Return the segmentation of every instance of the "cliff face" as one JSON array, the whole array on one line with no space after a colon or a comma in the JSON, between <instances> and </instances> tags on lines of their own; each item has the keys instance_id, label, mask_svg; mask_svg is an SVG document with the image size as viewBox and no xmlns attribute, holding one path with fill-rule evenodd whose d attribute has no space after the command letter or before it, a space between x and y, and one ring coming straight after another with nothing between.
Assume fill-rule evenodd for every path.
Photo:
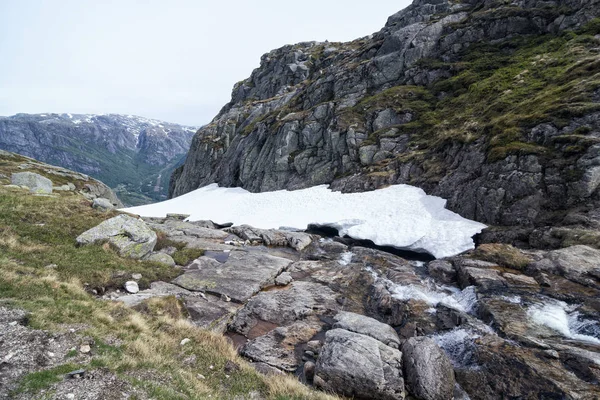
<instances>
[{"instance_id":1,"label":"cliff face","mask_svg":"<svg viewBox=\"0 0 600 400\"><path fill-rule=\"evenodd\" d=\"M600 48L600 0L524 1L509 3L494 0L454 2L440 0L418 1L391 17L379 33L347 43L303 43L278 49L262 56L260 67L233 88L232 99L210 124L197 131L185 164L173 174L169 193L175 197L212 182L259 191L302 188L327 183L342 191L361 191L398 183L412 184L449 200L449 208L464 216L490 224L530 227L566 223L565 218L594 226L599 219L588 212L597 204L600 179Z\"/></svg>"},{"instance_id":2,"label":"cliff face","mask_svg":"<svg viewBox=\"0 0 600 400\"><path fill-rule=\"evenodd\" d=\"M0 117L0 149L22 154L46 162L84 173L99 179L118 191L119 195L126 204L141 204L165 199L168 188L168 178L175 167L181 162L189 147L195 128L137 117L111 114L107 115L43 114L32 115L19 114L11 117Z\"/></svg>"}]
</instances>

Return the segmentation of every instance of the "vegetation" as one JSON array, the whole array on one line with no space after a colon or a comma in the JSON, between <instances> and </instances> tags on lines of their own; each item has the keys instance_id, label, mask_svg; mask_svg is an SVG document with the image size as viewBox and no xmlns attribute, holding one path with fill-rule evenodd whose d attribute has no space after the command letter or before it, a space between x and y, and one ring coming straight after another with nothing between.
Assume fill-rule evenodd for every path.
<instances>
[{"instance_id":1,"label":"vegetation","mask_svg":"<svg viewBox=\"0 0 600 400\"><path fill-rule=\"evenodd\" d=\"M483 244L477 247L472 253L472 257L485 261L492 262L502 266L518 270L522 270L534 260L532 258L513 246L506 244L492 243L494 244Z\"/></svg>"}]
</instances>

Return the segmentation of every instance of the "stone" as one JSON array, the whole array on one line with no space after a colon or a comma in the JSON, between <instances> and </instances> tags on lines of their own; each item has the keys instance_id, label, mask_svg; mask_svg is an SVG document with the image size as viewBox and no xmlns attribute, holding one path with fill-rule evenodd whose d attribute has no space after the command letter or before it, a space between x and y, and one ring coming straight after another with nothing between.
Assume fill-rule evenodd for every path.
<instances>
[{"instance_id":1,"label":"stone","mask_svg":"<svg viewBox=\"0 0 600 400\"><path fill-rule=\"evenodd\" d=\"M141 220L128 215L122 214L103 222L99 225L79 235L76 240L79 245L86 245L107 242L118 251L120 256L125 257L140 259L148 254L153 250L157 240L157 235Z\"/></svg>"},{"instance_id":2,"label":"stone","mask_svg":"<svg viewBox=\"0 0 600 400\"><path fill-rule=\"evenodd\" d=\"M30 192L40 194L51 194L53 191L53 185L51 180L41 175L31 172L21 172L12 174L11 179L11 184L13 185L24 186L30 189Z\"/></svg>"},{"instance_id":3,"label":"stone","mask_svg":"<svg viewBox=\"0 0 600 400\"><path fill-rule=\"evenodd\" d=\"M266 334L251 340L244 346L240 350L240 354L255 361L265 363L271 366L287 372L293 372L300 366L301 360L298 359L295 352L296 345L307 342L312 337L321 329L320 323L308 322L297 322L285 327L279 327L272 330Z\"/></svg>"},{"instance_id":4,"label":"stone","mask_svg":"<svg viewBox=\"0 0 600 400\"><path fill-rule=\"evenodd\" d=\"M303 369L304 377L309 381L313 380L315 375L316 365L314 362L308 361L304 363Z\"/></svg>"},{"instance_id":5,"label":"stone","mask_svg":"<svg viewBox=\"0 0 600 400\"><path fill-rule=\"evenodd\" d=\"M483 290L487 290L501 288L507 285L506 279L501 276L499 271L495 269L496 265L492 263L477 260L463 259L454 260L454 264L458 272L458 280L460 285L463 289L469 286L477 286Z\"/></svg>"},{"instance_id":6,"label":"stone","mask_svg":"<svg viewBox=\"0 0 600 400\"><path fill-rule=\"evenodd\" d=\"M84 354L90 353L91 349L90 345L88 344L83 344L85 345L81 345L79 351Z\"/></svg>"},{"instance_id":7,"label":"stone","mask_svg":"<svg viewBox=\"0 0 600 400\"><path fill-rule=\"evenodd\" d=\"M221 263L211 258L201 257L193 262L188 268L187 272L175 279L173 283L192 291L200 291L220 295L225 295L239 303L244 303L263 288L273 284L276 276L290 264L291 260L260 253L237 251L233 251L225 263Z\"/></svg>"},{"instance_id":8,"label":"stone","mask_svg":"<svg viewBox=\"0 0 600 400\"><path fill-rule=\"evenodd\" d=\"M190 215L188 214L166 213L166 219L170 219L179 221L183 221L190 217Z\"/></svg>"},{"instance_id":9,"label":"stone","mask_svg":"<svg viewBox=\"0 0 600 400\"><path fill-rule=\"evenodd\" d=\"M129 281L124 284L124 287L128 293L135 294L139 292L139 287L136 281Z\"/></svg>"},{"instance_id":10,"label":"stone","mask_svg":"<svg viewBox=\"0 0 600 400\"><path fill-rule=\"evenodd\" d=\"M455 379L453 367L445 352L439 347L433 339L426 337L415 337L407 340L402 347L402 355L405 381L409 392L417 398L425 400L439 400L452 399L455 385Z\"/></svg>"},{"instance_id":11,"label":"stone","mask_svg":"<svg viewBox=\"0 0 600 400\"><path fill-rule=\"evenodd\" d=\"M185 338L180 342L180 346L182 346L182 347L191 342L191 339L187 338Z\"/></svg>"},{"instance_id":12,"label":"stone","mask_svg":"<svg viewBox=\"0 0 600 400\"><path fill-rule=\"evenodd\" d=\"M370 399L395 400L404 398L404 382L402 372L402 355L400 351L392 348L373 338L344 330L340 329L334 329L327 332L325 342L315 368L314 384L320 389L359 399Z\"/></svg>"},{"instance_id":13,"label":"stone","mask_svg":"<svg viewBox=\"0 0 600 400\"><path fill-rule=\"evenodd\" d=\"M259 328L261 324L268 323L274 326L287 325L294 322L337 311L341 307L337 301L337 294L325 285L309 282L295 281L290 284L288 289L262 292L251 298L247 303L235 316L230 325L231 330L241 334L253 336L253 331Z\"/></svg>"},{"instance_id":14,"label":"stone","mask_svg":"<svg viewBox=\"0 0 600 400\"><path fill-rule=\"evenodd\" d=\"M456 270L453 265L449 261L443 260L434 260L427 264L428 271L430 275L441 283L448 284L456 282L457 276Z\"/></svg>"},{"instance_id":15,"label":"stone","mask_svg":"<svg viewBox=\"0 0 600 400\"><path fill-rule=\"evenodd\" d=\"M141 280L143 276L141 275L143 274L135 273L131 275L132 279L133 279L137 281L137 280Z\"/></svg>"},{"instance_id":16,"label":"stone","mask_svg":"<svg viewBox=\"0 0 600 400\"><path fill-rule=\"evenodd\" d=\"M92 207L96 209L101 209L99 210L107 211L115 209L115 207L110 200L109 200L105 198L95 198L93 201Z\"/></svg>"},{"instance_id":17,"label":"stone","mask_svg":"<svg viewBox=\"0 0 600 400\"><path fill-rule=\"evenodd\" d=\"M390 326L382 323L372 318L363 315L342 311L337 314L334 318L335 322L333 325L333 329L337 328L364 335L369 336L395 349L399 349L400 345L400 340L395 330Z\"/></svg>"},{"instance_id":18,"label":"stone","mask_svg":"<svg viewBox=\"0 0 600 400\"><path fill-rule=\"evenodd\" d=\"M239 306L232 305L232 303L221 301L207 301L206 299L190 297L186 297L184 301L185 307L193 324L201 328L211 330L220 333L224 333L227 329L227 325L232 314L236 311Z\"/></svg>"},{"instance_id":19,"label":"stone","mask_svg":"<svg viewBox=\"0 0 600 400\"><path fill-rule=\"evenodd\" d=\"M532 263L526 268L526 272L533 274L538 273L544 273L562 276L567 279L585 286L600 288L600 250L585 246L580 245L552 251L545 254L542 260Z\"/></svg>"},{"instance_id":20,"label":"stone","mask_svg":"<svg viewBox=\"0 0 600 400\"><path fill-rule=\"evenodd\" d=\"M289 284L293 281L293 279L292 275L288 272L284 272L278 276L275 280L275 284L281 286L285 286Z\"/></svg>"},{"instance_id":21,"label":"stone","mask_svg":"<svg viewBox=\"0 0 600 400\"><path fill-rule=\"evenodd\" d=\"M246 225L241 226L236 226L226 229L227 232L234 234L245 240L257 243L263 243L268 246L288 246L300 252L312 243L312 236L305 233L270 229L270 230L256 228Z\"/></svg>"},{"instance_id":22,"label":"stone","mask_svg":"<svg viewBox=\"0 0 600 400\"><path fill-rule=\"evenodd\" d=\"M151 283L150 289L145 290L134 294L129 294L124 296L118 297L114 300L122 302L129 307L134 307L146 300L151 298L171 296L182 297L194 297L195 293L189 291L178 286L168 283L159 281Z\"/></svg>"},{"instance_id":23,"label":"stone","mask_svg":"<svg viewBox=\"0 0 600 400\"><path fill-rule=\"evenodd\" d=\"M159 252L153 252L143 257L143 260L162 264L169 266L174 266L177 264L176 263L173 258L169 255L165 253Z\"/></svg>"}]
</instances>

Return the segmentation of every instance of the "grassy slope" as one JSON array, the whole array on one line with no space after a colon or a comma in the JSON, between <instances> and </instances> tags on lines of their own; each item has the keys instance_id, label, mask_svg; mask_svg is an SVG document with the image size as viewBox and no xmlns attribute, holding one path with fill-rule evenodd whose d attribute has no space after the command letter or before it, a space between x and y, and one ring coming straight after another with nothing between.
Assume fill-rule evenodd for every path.
<instances>
[{"instance_id":1,"label":"grassy slope","mask_svg":"<svg viewBox=\"0 0 600 400\"><path fill-rule=\"evenodd\" d=\"M111 250L101 246L75 247L75 236L117 213L102 213L91 208L89 202L74 193L61 193L56 197L42 197L31 195L27 191L0 186L0 301L30 311L30 325L35 328L60 332L71 324L84 324L88 328L82 333L95 338L91 365L82 366L89 370L104 366L136 385L144 388L155 399L170 399L231 398L256 391L274 399L327 398L326 395L309 391L292 377L263 377L241 360L226 339L221 336L196 328L188 322L178 300L171 298L151 301L142 308L143 312L132 310L116 303L98 300L90 294L90 289L118 285L133 273L140 273L144 276L143 285L157 279L169 280L177 274L177 270L154 264L121 258ZM28 392L31 396L62 378L62 373L75 367L65 358L64 364L51 370L35 372L23 378L20 390ZM225 373L223 367L229 359L243 366L239 371ZM8 170L16 166L0 159L0 173L7 175ZM194 354L196 362L185 364L180 361ZM183 347L179 344L183 338L192 338L192 343ZM57 264L56 269L44 267L49 264ZM6 184L9 180L0 178L0 184ZM197 378L201 373L206 379Z\"/></svg>"},{"instance_id":2,"label":"grassy slope","mask_svg":"<svg viewBox=\"0 0 600 400\"><path fill-rule=\"evenodd\" d=\"M457 62L447 63L432 59L421 60L420 66L428 69L445 71L452 76L438 81L429 87L397 86L363 99L360 103L340 115L339 122L342 127L353 125L365 128L366 116L378 110L392 108L401 113L410 112L415 116L411 123L398 126L393 132L388 129L372 133L364 145L375 143L380 137L410 134L410 150L370 168L374 172L382 170L393 161L418 160L431 178L440 177L440 164L430 155L452 142L469 143L483 137L487 146L488 161L493 162L504 158L510 154L531 154L564 159L568 165L570 159L598 142L595 138L587 137L585 129L555 138L554 142L544 147L527 141L524 134L539 123L552 123L561 128L574 118L600 110L600 104L592 102L592 93L600 88L600 57L597 50L600 43L600 19L595 19L577 32L565 32L558 36L550 35L526 37L518 37L494 44L473 45L465 50Z\"/></svg>"}]
</instances>

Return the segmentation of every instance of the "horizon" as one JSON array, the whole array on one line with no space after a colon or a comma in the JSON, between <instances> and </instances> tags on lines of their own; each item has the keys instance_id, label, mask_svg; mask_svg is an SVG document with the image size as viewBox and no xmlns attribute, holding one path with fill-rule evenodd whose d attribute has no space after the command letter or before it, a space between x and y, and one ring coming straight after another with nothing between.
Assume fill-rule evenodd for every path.
<instances>
[{"instance_id":1,"label":"horizon","mask_svg":"<svg viewBox=\"0 0 600 400\"><path fill-rule=\"evenodd\" d=\"M131 115L194 127L208 124L224 105L229 102L234 84L249 77L253 70L259 66L261 56L274 49L290 44L311 41L345 42L369 35L380 30L390 16L409 5L410 1L381 0L376 8L353 0L343 6L311 0L300 9L289 7L272 0L262 0L259 6L238 0L218 5L200 3L190 0L179 0L166 6L157 0L141 4L137 0L111 1L101 4L71 0L62 0L49 5L40 0L25 2L10 0L0 4L0 52L12 61L0 67L0 115L6 117L22 114L108 114Z\"/></svg>"}]
</instances>

